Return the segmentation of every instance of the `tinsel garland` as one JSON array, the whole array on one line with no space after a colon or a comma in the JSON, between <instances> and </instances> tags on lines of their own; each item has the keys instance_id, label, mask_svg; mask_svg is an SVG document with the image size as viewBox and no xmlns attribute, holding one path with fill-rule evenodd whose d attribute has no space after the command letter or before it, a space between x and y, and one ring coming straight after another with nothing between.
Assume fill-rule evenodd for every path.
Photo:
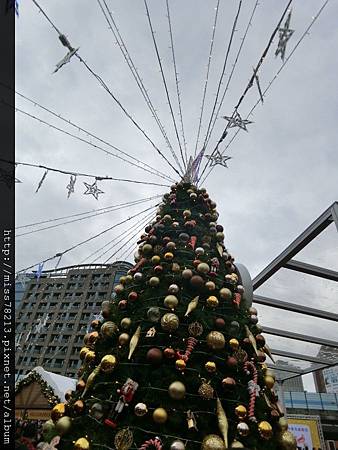
<instances>
[{"instance_id":1,"label":"tinsel garland","mask_svg":"<svg viewBox=\"0 0 338 450\"><path fill-rule=\"evenodd\" d=\"M51 406L54 406L61 401L59 397L55 395L53 390L48 384L41 376L40 374L33 370L29 373L27 377L24 378L17 383L15 387L15 395L19 393L24 387L29 385L32 382L37 382L41 387L41 391L46 398L47 398L48 402Z\"/></svg>"}]
</instances>

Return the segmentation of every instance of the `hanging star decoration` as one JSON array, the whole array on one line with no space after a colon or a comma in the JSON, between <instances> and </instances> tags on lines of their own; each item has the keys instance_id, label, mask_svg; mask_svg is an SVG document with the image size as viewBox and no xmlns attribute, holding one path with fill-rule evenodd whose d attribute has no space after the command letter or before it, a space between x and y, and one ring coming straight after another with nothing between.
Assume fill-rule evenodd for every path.
<instances>
[{"instance_id":1,"label":"hanging star decoration","mask_svg":"<svg viewBox=\"0 0 338 450\"><path fill-rule=\"evenodd\" d=\"M291 13L292 11L290 10L287 17L285 22L284 27L279 28L279 39L277 48L275 54L276 58L277 57L279 53L283 62L284 62L285 53L286 49L286 45L288 41L291 37L294 32L295 31L289 28L291 19Z\"/></svg>"},{"instance_id":2,"label":"hanging star decoration","mask_svg":"<svg viewBox=\"0 0 338 450\"><path fill-rule=\"evenodd\" d=\"M228 168L226 161L230 160L232 158L229 156L223 156L218 149L217 149L216 153L212 155L205 155L205 157L209 160L210 166L211 167L213 167L217 165L221 165L226 168Z\"/></svg>"},{"instance_id":3,"label":"hanging star decoration","mask_svg":"<svg viewBox=\"0 0 338 450\"><path fill-rule=\"evenodd\" d=\"M237 109L232 117L227 116L223 116L224 119L228 121L228 128L231 128L238 127L246 131L248 131L246 126L249 124L253 123L253 122L246 119L242 119Z\"/></svg>"},{"instance_id":4,"label":"hanging star decoration","mask_svg":"<svg viewBox=\"0 0 338 450\"><path fill-rule=\"evenodd\" d=\"M71 194L75 192L74 189L74 188L76 181L76 175L72 176L71 174L69 183L66 187L67 191L68 189L67 198L69 198Z\"/></svg>"},{"instance_id":5,"label":"hanging star decoration","mask_svg":"<svg viewBox=\"0 0 338 450\"><path fill-rule=\"evenodd\" d=\"M257 72L256 73L254 69L254 75L257 87L260 97L261 102L263 105L264 101L263 94L261 89L260 82Z\"/></svg>"},{"instance_id":6,"label":"hanging star decoration","mask_svg":"<svg viewBox=\"0 0 338 450\"><path fill-rule=\"evenodd\" d=\"M88 195L90 194L94 196L97 201L98 199L99 194L103 194L104 192L97 187L97 181L95 178L95 182L91 185L85 182L84 181L84 186L85 184L87 190L84 193L84 195Z\"/></svg>"}]
</instances>

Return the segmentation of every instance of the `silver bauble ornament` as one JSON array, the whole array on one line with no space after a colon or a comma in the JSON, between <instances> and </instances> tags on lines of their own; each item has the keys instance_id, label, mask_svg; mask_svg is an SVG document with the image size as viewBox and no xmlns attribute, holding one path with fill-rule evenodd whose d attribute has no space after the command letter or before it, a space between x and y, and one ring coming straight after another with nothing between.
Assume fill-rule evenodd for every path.
<instances>
[{"instance_id":1,"label":"silver bauble ornament","mask_svg":"<svg viewBox=\"0 0 338 450\"><path fill-rule=\"evenodd\" d=\"M183 442L179 440L175 440L175 442L174 440L170 446L170 450L185 450L185 448L186 448L184 443Z\"/></svg>"},{"instance_id":2,"label":"silver bauble ornament","mask_svg":"<svg viewBox=\"0 0 338 450\"><path fill-rule=\"evenodd\" d=\"M141 417L147 414L148 410L147 405L143 403L139 403L135 405L134 411L136 416Z\"/></svg>"},{"instance_id":3,"label":"silver bauble ornament","mask_svg":"<svg viewBox=\"0 0 338 450\"><path fill-rule=\"evenodd\" d=\"M134 280L137 281L141 281L143 277L143 274L140 272L136 272L134 275Z\"/></svg>"},{"instance_id":4,"label":"silver bauble ornament","mask_svg":"<svg viewBox=\"0 0 338 450\"><path fill-rule=\"evenodd\" d=\"M179 291L179 286L175 284L171 284L173 285L170 285L168 289L168 293L173 294L177 294Z\"/></svg>"},{"instance_id":5,"label":"silver bauble ornament","mask_svg":"<svg viewBox=\"0 0 338 450\"><path fill-rule=\"evenodd\" d=\"M158 322L161 316L161 313L159 308L157 307L152 307L148 309L147 314L148 319L152 322Z\"/></svg>"}]
</instances>

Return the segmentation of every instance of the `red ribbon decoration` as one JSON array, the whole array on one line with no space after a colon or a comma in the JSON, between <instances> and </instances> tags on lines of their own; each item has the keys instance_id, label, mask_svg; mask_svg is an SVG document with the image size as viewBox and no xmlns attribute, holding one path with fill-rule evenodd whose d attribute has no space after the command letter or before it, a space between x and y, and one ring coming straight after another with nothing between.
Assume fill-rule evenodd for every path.
<instances>
[{"instance_id":1,"label":"red ribbon decoration","mask_svg":"<svg viewBox=\"0 0 338 450\"><path fill-rule=\"evenodd\" d=\"M252 374L252 378L253 388L249 390L250 399L249 406L249 418L250 420L255 422L257 421L255 415L255 404L257 392L256 386L258 386L258 375L257 370L254 364L250 361L246 361L244 364L244 369L247 373L249 376L250 372Z\"/></svg>"},{"instance_id":2,"label":"red ribbon decoration","mask_svg":"<svg viewBox=\"0 0 338 450\"><path fill-rule=\"evenodd\" d=\"M181 359L185 362L187 362L192 352L198 341L193 337L190 336L187 340L187 347L184 354L183 355L180 351L176 351L176 356L180 359Z\"/></svg>"}]
</instances>

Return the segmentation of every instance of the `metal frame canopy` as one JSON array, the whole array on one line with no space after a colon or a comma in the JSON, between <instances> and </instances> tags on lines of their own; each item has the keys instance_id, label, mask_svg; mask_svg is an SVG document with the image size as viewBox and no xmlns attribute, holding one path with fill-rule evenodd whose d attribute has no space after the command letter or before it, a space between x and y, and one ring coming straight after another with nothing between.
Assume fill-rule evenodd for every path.
<instances>
[{"instance_id":1,"label":"metal frame canopy","mask_svg":"<svg viewBox=\"0 0 338 450\"><path fill-rule=\"evenodd\" d=\"M300 305L295 302L288 302L255 294L255 291L266 283L274 275L282 269L286 269L332 281L338 283L338 272L336 271L299 261L293 258L313 241L331 224L335 224L336 230L338 233L338 202L335 202L325 211L276 258L253 279L253 289L254 291L253 302L273 308L300 314L314 318L318 318L333 322L338 322L338 314L318 309ZM335 340L330 340L289 331L267 327L263 326L264 333L307 343L316 344L326 350L319 355L313 356L276 349L271 349L271 354L283 357L309 363L309 368L303 370L292 365L283 364L272 366L277 370L287 374L283 377L283 381L330 367L338 364L338 331ZM333 355L328 354L331 348Z\"/></svg>"}]
</instances>

